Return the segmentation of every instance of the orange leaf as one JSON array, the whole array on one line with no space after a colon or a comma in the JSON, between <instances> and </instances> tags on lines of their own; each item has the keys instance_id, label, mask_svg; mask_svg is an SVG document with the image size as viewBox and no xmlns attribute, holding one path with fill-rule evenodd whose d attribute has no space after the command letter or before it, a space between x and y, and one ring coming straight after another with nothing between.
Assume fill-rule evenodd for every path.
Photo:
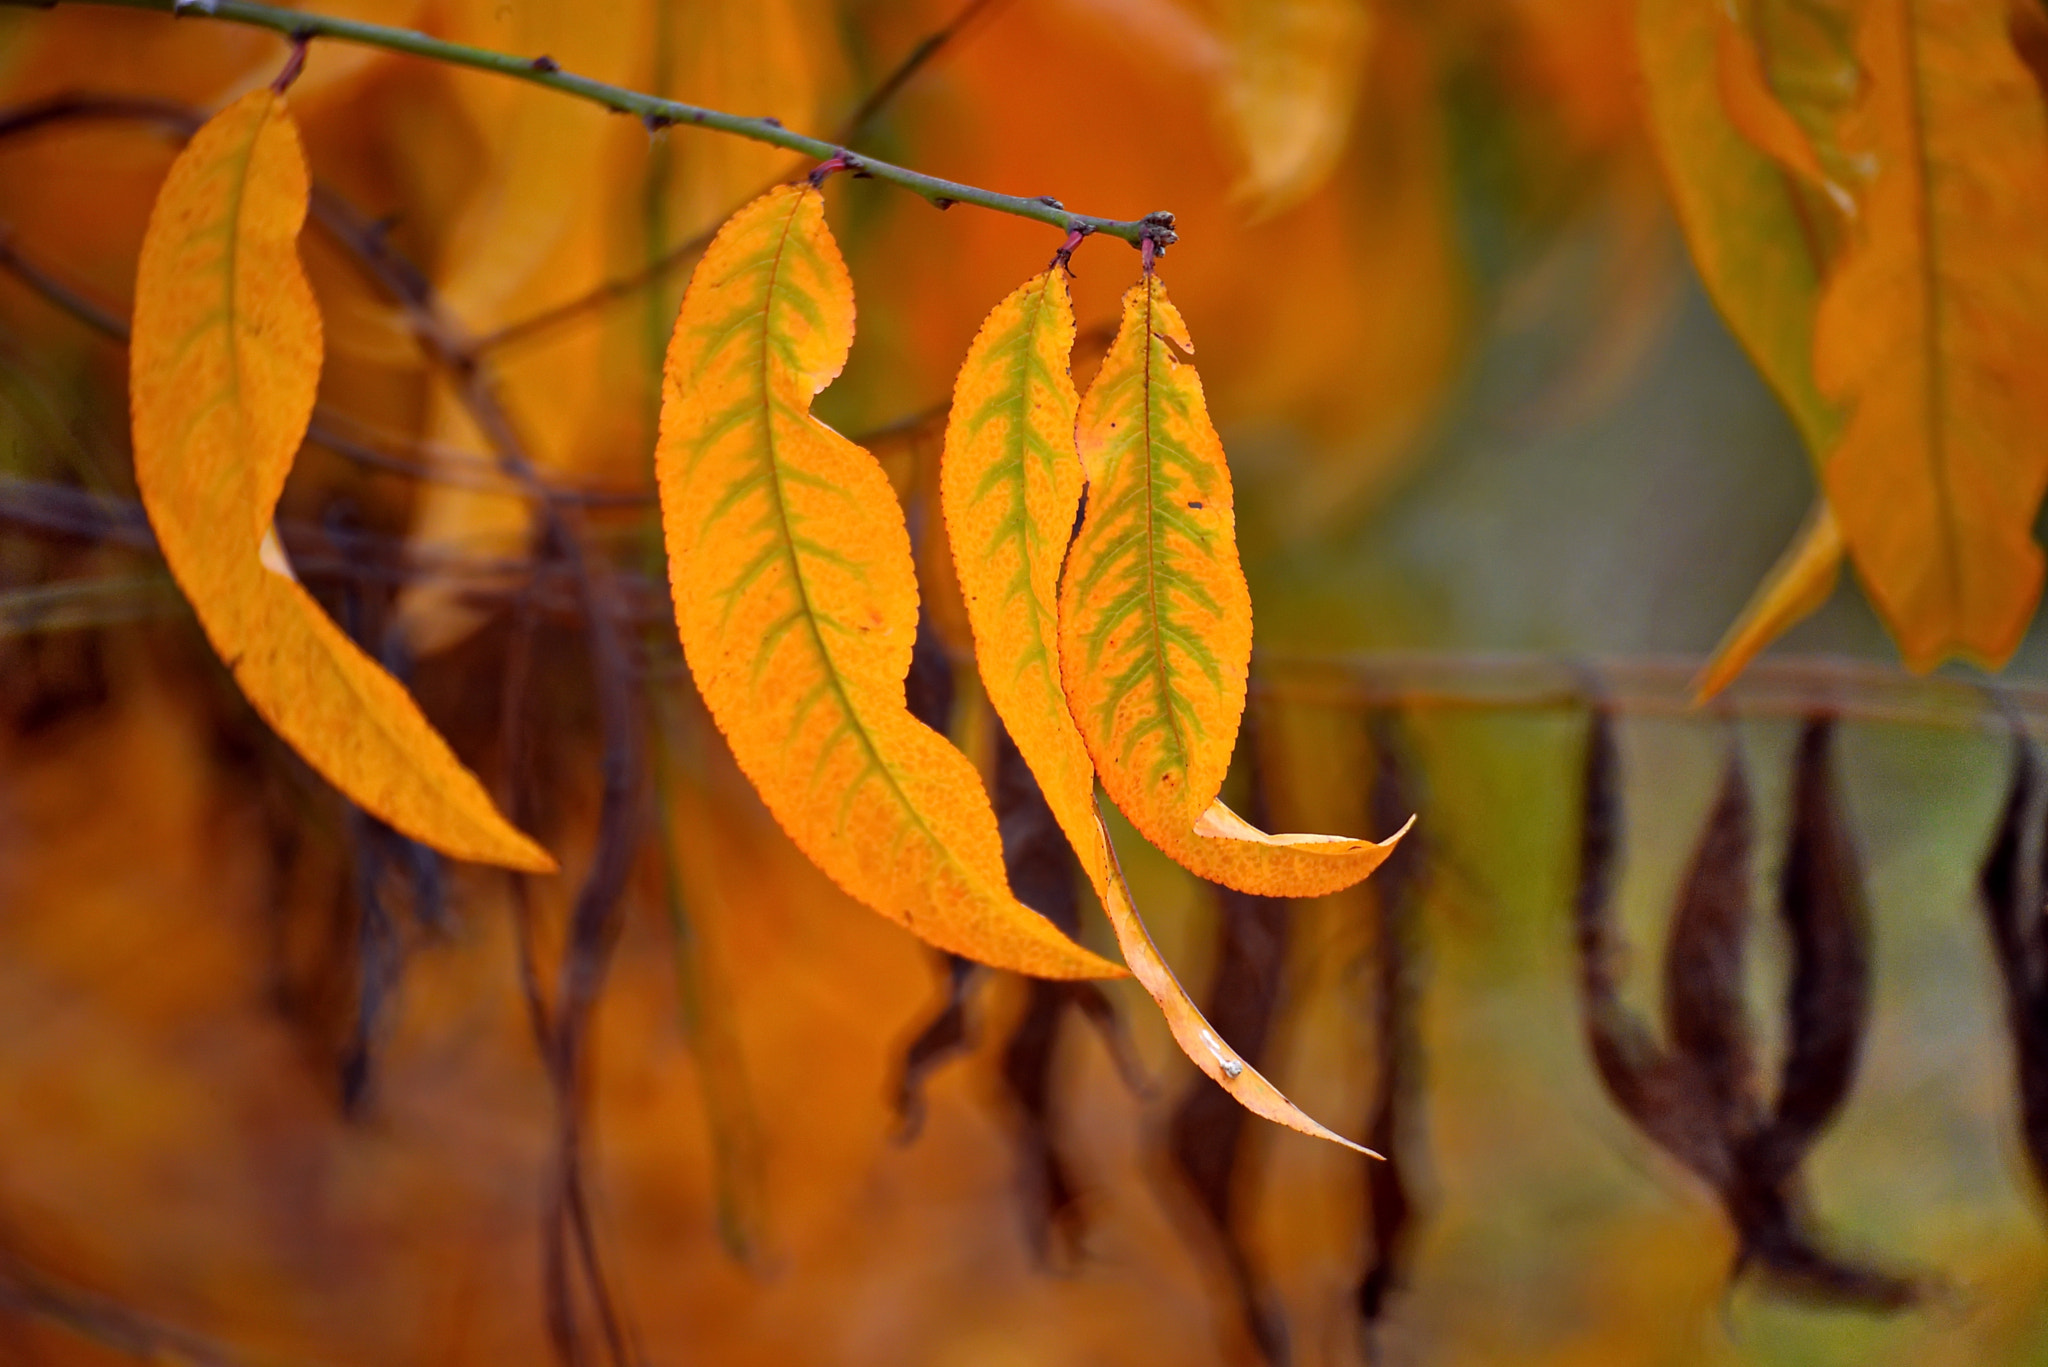
<instances>
[{"instance_id":1,"label":"orange leaf","mask_svg":"<svg viewBox=\"0 0 2048 1367\"><path fill-rule=\"evenodd\" d=\"M1861 7L1857 51L1867 77L1862 101L1843 130L1842 142L1874 169L1859 191L1858 236L1827 286L1817 321L1815 370L1823 390L1854 409L1822 478L1850 554L1909 665L1923 670L1954 654L1998 665L2016 648L2039 598L2044 560L2030 533L2048 478L2048 389L2040 370L2048 348L2048 121L2040 91L2015 53L2003 5L1875 0Z\"/></svg>"},{"instance_id":2,"label":"orange leaf","mask_svg":"<svg viewBox=\"0 0 2048 1367\"><path fill-rule=\"evenodd\" d=\"M1808 176L1833 187L1805 120L1826 123L1829 110L1806 92L1833 90L1856 79L1852 55L1821 34L1780 23L1776 6L1752 17L1760 32L1752 35L1722 8L1722 0L1643 0L1637 22L1650 126L1681 225L1703 282L1726 321L1791 414L1818 466L1833 445L1841 419L1812 378L1814 320L1839 210L1839 187L1810 194L1804 185ZM1773 72L1802 98L1789 108L1777 96Z\"/></svg>"},{"instance_id":3,"label":"orange leaf","mask_svg":"<svg viewBox=\"0 0 2048 1367\"><path fill-rule=\"evenodd\" d=\"M1201 877L1259 895L1301 897L1329 894L1364 879L1395 844L1317 835L1266 836L1217 803L1245 702L1252 636L1251 603L1236 551L1231 483L1222 448L1208 416L1186 326L1155 276L1126 292L1119 334L1080 407L1076 432L1089 489L1085 520L1067 557L1060 606L1060 663L1070 708L1106 790L1146 838Z\"/></svg>"},{"instance_id":4,"label":"orange leaf","mask_svg":"<svg viewBox=\"0 0 2048 1367\"><path fill-rule=\"evenodd\" d=\"M1725 3L1714 7L1716 83L1724 112L1739 132L1780 166L1815 186L1824 186L1828 179L1813 145L1805 131L1777 97L1754 42Z\"/></svg>"},{"instance_id":5,"label":"orange leaf","mask_svg":"<svg viewBox=\"0 0 2048 1367\"><path fill-rule=\"evenodd\" d=\"M997 825L978 774L964 755L906 711L904 690L917 618L917 591L907 530L887 478L874 457L810 416L810 402L844 365L854 330L853 289L814 187L782 186L741 209L723 227L693 273L667 356L657 464L679 633L691 671L735 758L794 842L848 892L940 947L1002 967L1052 977L1108 976L1122 971L1070 940L1008 892Z\"/></svg>"},{"instance_id":6,"label":"orange leaf","mask_svg":"<svg viewBox=\"0 0 2048 1367\"><path fill-rule=\"evenodd\" d=\"M1726 687L1768 644L1825 603L1835 589L1844 552L1839 526L1826 502L1818 502L1791 543L1731 627L1693 685L1695 702L1705 702Z\"/></svg>"},{"instance_id":7,"label":"orange leaf","mask_svg":"<svg viewBox=\"0 0 2048 1367\"><path fill-rule=\"evenodd\" d=\"M135 477L167 562L215 647L256 709L307 761L359 805L408 835L458 857L534 871L553 871L553 860L500 817L478 780L461 765L400 684L353 644L295 581L270 531L272 515L311 414L322 358L321 320L295 248L310 189L298 136L281 96L265 89L243 97L207 123L174 162L150 217L138 265L130 373Z\"/></svg>"},{"instance_id":8,"label":"orange leaf","mask_svg":"<svg viewBox=\"0 0 2048 1367\"><path fill-rule=\"evenodd\" d=\"M1068 367L1076 326L1065 274L1055 267L1027 281L990 312L961 366L949 419L941 475L941 501L985 690L1026 760L1102 901L1127 962L1160 1007L1177 1042L1198 1067L1256 1114L1312 1135L1357 1148L1300 1111L1218 1037L1161 958L1134 906L1095 804L1093 766L1068 709L1060 677L1057 596L1059 574L1084 484L1073 437L1079 400Z\"/></svg>"}]
</instances>

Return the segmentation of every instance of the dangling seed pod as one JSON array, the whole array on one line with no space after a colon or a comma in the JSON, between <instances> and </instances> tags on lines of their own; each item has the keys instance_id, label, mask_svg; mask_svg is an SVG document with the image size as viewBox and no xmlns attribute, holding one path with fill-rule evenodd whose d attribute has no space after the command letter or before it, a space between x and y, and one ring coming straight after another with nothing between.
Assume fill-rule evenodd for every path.
<instances>
[{"instance_id":1,"label":"dangling seed pod","mask_svg":"<svg viewBox=\"0 0 2048 1367\"><path fill-rule=\"evenodd\" d=\"M1830 720L1811 719L1802 732L1795 757L1791 836L1778 906L1793 949L1784 1061L1774 1104L1759 1095L1743 995L1752 836L1749 794L1737 754L1731 754L1719 794L1683 882L1664 961L1667 1049L1619 1001L1611 968L1620 951L1609 910L1619 838L1617 765L1610 718L1596 710L1589 735L1580 882L1576 911L1582 1003L1591 1052L1608 1094L1639 1130L1714 1190L1737 1233L1736 1273L1755 1269L1783 1292L1880 1311L1903 1307L1919 1294L1915 1282L1823 1251L1806 1226L1799 1167L1849 1094L1870 1005L1868 932L1859 871L1829 769Z\"/></svg>"}]
</instances>

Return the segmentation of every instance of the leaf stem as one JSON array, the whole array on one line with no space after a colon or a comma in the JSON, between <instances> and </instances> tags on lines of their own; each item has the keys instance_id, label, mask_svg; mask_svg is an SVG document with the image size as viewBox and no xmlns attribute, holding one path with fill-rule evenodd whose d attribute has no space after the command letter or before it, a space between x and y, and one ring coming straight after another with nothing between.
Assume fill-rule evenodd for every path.
<instances>
[{"instance_id":1,"label":"leaf stem","mask_svg":"<svg viewBox=\"0 0 2048 1367\"><path fill-rule=\"evenodd\" d=\"M0 5L47 7L55 3L82 3L200 17L271 30L293 40L333 39L489 72L534 84L640 119L653 131L673 126L701 127L753 140L823 161L841 155L857 166L861 175L896 185L943 209L958 202L1043 223L1069 232L1082 228L1138 246L1148 240L1163 248L1175 241L1172 214L1156 213L1127 221L1073 213L1049 198L1014 196L936 177L850 151L826 141L786 129L773 117L748 117L661 98L564 71L548 56L521 57L435 38L416 31L240 0L0 0Z\"/></svg>"}]
</instances>

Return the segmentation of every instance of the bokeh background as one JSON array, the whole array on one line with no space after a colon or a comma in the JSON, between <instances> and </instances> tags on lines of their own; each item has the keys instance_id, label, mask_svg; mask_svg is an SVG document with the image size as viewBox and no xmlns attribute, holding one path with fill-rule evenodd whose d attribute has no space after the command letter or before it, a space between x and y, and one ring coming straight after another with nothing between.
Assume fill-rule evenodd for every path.
<instances>
[{"instance_id":1,"label":"bokeh background","mask_svg":"<svg viewBox=\"0 0 2048 1367\"><path fill-rule=\"evenodd\" d=\"M1191 991L1271 991L1263 1065L1312 1115L1362 1134L1387 1060L1405 1069L1399 1157L1413 1197L1394 1290L1367 1324L1355 1292L1376 1254L1364 1159L1254 1121L1195 1134L1210 1186L1176 1162L1176 1117L1203 1088L1133 984L1111 984L1112 1031L1002 975L964 974L841 894L797 855L744 785L698 706L673 641L649 491L658 361L697 235L798 163L767 148L635 123L515 82L323 41L292 94L316 179L420 277L552 481L590 491L586 527L630 614L642 825L582 1069L565 1089L536 1049L521 944L546 996L599 831L601 713L560 569L416 322L331 231L302 240L328 327L322 399L349 451L307 446L280 510L302 573L349 630L401 670L438 726L566 865L531 885L427 857L345 807L248 712L137 529L119 340L147 209L188 120L277 74L284 44L229 24L72 7L0 19L0 1361L503 1364L606 1359L602 1317L560 1229L562 1116L579 1116L591 1241L630 1361L818 1364L1243 1363L1285 1352L1301 1364L2022 1363L2048 1359L2048 1222L2019 1148L2003 1002L1974 899L2009 776L2003 695L1979 676L1911 685L1853 583L1786 640L1725 710L1685 713L1680 657L1703 658L1796 527L1814 492L1800 439L1694 279L1644 128L1627 0L992 0L707 0L359 0L321 5L828 135L859 114L856 147L944 176L1122 218L1170 208L1182 237L1163 260L1232 459L1258 623L1256 733L1239 766L1283 827L1380 833L1371 792L1393 755L1420 821L1399 974L1414 1034L1386 1047L1382 879L1321 902L1236 910L1119 831L1140 906ZM1808 1168L1811 1205L1834 1246L1927 1277L1928 1295L1898 1314L1808 1304L1729 1274L1735 1239L1708 1193L1632 1130L1602 1091L1583 1046L1570 933L1588 688L1645 680L1622 713L1630 999L1652 1003L1663 926L1731 744L1759 801L1758 925L1784 844L1795 698L1840 705L1839 780L1871 895L1877 1003L1856 1090ZM859 339L819 413L877 450L907 501L956 738L993 754L927 508L935 426L979 318L1058 246L1051 229L842 177L826 193L858 289ZM1138 265L1122 243L1091 241L1074 258L1085 372ZM907 1053L959 984L965 1039L932 1059L914 1132L896 1106ZM1760 928L1751 1001L1761 1035L1776 1039L1784 949ZM877 110L862 104L931 35L942 39ZM577 1341L551 1341L548 1306L567 1276ZM1043 1055L1020 1087L1017 1039L1029 1026ZM2005 681L2044 673L2037 632ZM1048 1153L1072 1198L1052 1213Z\"/></svg>"}]
</instances>

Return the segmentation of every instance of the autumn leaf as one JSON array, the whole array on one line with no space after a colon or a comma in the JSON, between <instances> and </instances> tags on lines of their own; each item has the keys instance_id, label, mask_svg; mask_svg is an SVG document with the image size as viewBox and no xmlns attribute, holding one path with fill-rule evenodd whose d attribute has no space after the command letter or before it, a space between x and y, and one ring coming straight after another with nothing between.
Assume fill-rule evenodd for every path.
<instances>
[{"instance_id":1,"label":"autumn leaf","mask_svg":"<svg viewBox=\"0 0 2048 1367\"><path fill-rule=\"evenodd\" d=\"M1853 55L1811 24L1799 25L1784 5L1750 6L1752 33L1717 0L1643 0L1637 30L1651 129L1679 218L1702 280L1730 327L1790 412L1817 464L1826 458L1840 427L1840 416L1814 383L1812 358L1814 322L1839 210L1830 195L1847 195L1831 181L1811 135L1777 94L1776 80L1802 95L1801 110L1826 115L1815 93L1855 83Z\"/></svg>"},{"instance_id":2,"label":"autumn leaf","mask_svg":"<svg viewBox=\"0 0 2048 1367\"><path fill-rule=\"evenodd\" d=\"M458 857L543 873L556 867L548 854L505 822L399 683L354 645L295 581L270 529L272 515L309 420L322 361L321 321L295 247L308 204L309 182L297 133L282 97L266 89L246 95L211 120L175 160L150 217L138 264L130 376L136 482L168 564L215 647L260 715L313 766L355 802L404 833Z\"/></svg>"},{"instance_id":3,"label":"autumn leaf","mask_svg":"<svg viewBox=\"0 0 2048 1367\"><path fill-rule=\"evenodd\" d=\"M1222 6L1222 36L1228 51L1228 69L1222 86L1222 109L1247 166L1234 192L1264 217L1294 206L1320 186L1334 168L1349 135L1374 18L1363 0L1229 0Z\"/></svg>"},{"instance_id":4,"label":"autumn leaf","mask_svg":"<svg viewBox=\"0 0 2048 1367\"><path fill-rule=\"evenodd\" d=\"M853 335L853 289L813 186L782 186L741 209L722 228L692 276L668 353L657 464L679 633L690 669L737 762L796 844L847 891L940 947L1002 967L1053 977L1107 976L1121 971L1071 941L1008 892L996 822L977 772L963 754L907 712L904 687L916 625L917 592L907 531L885 474L873 457L809 415L810 400L842 369Z\"/></svg>"},{"instance_id":5,"label":"autumn leaf","mask_svg":"<svg viewBox=\"0 0 2048 1367\"><path fill-rule=\"evenodd\" d=\"M1093 764L1071 716L1061 681L1057 583L1084 485L1074 434L1079 398L1068 368L1076 329L1066 274L1057 265L1030 279L994 308L974 340L957 378L941 471L941 502L984 687L1104 905L1126 961L1161 1010L1176 1041L1195 1065L1254 1113L1305 1133L1359 1148L1306 1115L1218 1037L1160 955L1136 910L1095 803Z\"/></svg>"},{"instance_id":6,"label":"autumn leaf","mask_svg":"<svg viewBox=\"0 0 2048 1367\"><path fill-rule=\"evenodd\" d=\"M1840 528L1824 499L1817 502L1793 540L1724 637L1693 686L1695 702L1703 702L1720 692L1772 641L1825 603L1836 587L1844 551Z\"/></svg>"},{"instance_id":7,"label":"autumn leaf","mask_svg":"<svg viewBox=\"0 0 2048 1367\"><path fill-rule=\"evenodd\" d=\"M1824 293L1816 325L1815 371L1822 390L1854 410L1822 477L1852 559L1910 666L1923 670L1954 654L1996 666L2015 650L2039 597L2044 562L2030 534L2048 477L2048 394L2039 370L2048 348L2048 118L2039 89L2015 52L2003 4L1936 5L1879 0L1861 7L1856 54L1867 77L1862 100L1842 129L1842 144L1872 169L1858 187L1856 237Z\"/></svg>"},{"instance_id":8,"label":"autumn leaf","mask_svg":"<svg viewBox=\"0 0 2048 1367\"><path fill-rule=\"evenodd\" d=\"M1297 897L1321 896L1358 882L1384 859L1394 844L1316 835L1266 835L1217 802L1245 703L1252 637L1251 602L1236 551L1231 484L1219 438L1209 420L1186 326L1155 276L1148 275L1124 295L1121 329L1078 412L1076 434L1089 488L1085 519L1069 552L1061 590L1059 656L1067 700L1105 790L1145 836L1197 875L1254 894Z\"/></svg>"}]
</instances>

